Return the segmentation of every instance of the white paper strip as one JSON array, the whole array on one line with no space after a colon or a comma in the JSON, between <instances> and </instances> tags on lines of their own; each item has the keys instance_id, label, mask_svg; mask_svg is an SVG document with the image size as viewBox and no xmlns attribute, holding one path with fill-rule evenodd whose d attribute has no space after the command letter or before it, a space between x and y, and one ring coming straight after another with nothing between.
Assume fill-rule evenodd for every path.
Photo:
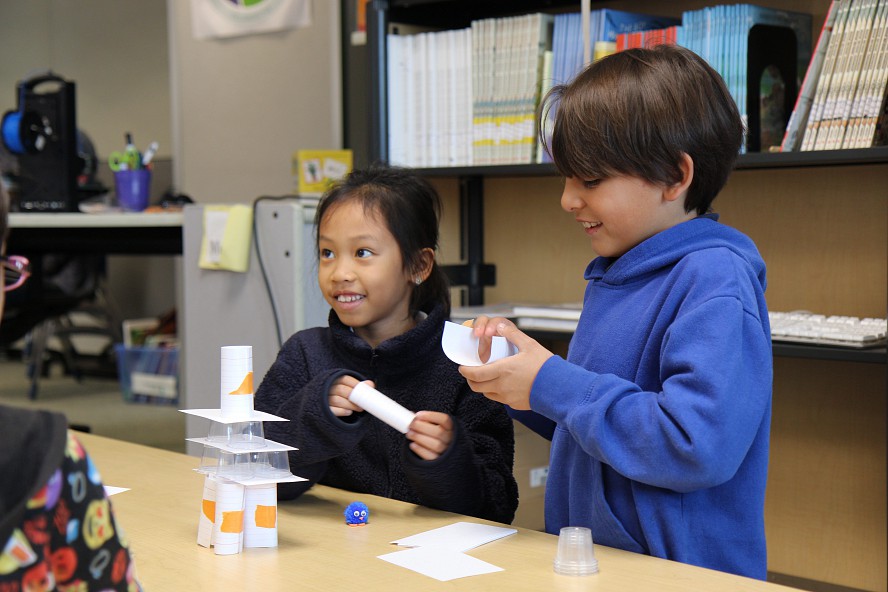
<instances>
[{"instance_id":1,"label":"white paper strip","mask_svg":"<svg viewBox=\"0 0 888 592\"><path fill-rule=\"evenodd\" d=\"M517 534L517 529L505 527L501 527L469 522L457 522L452 524L423 532L393 541L391 542L400 546L417 547L431 546L438 548L445 548L460 552L468 551L479 546L507 536Z\"/></svg>"},{"instance_id":2,"label":"white paper strip","mask_svg":"<svg viewBox=\"0 0 888 592\"><path fill-rule=\"evenodd\" d=\"M400 432L406 434L409 426L416 414L410 411L377 390L362 382L355 386L350 395L349 400Z\"/></svg>"},{"instance_id":3,"label":"white paper strip","mask_svg":"<svg viewBox=\"0 0 888 592\"><path fill-rule=\"evenodd\" d=\"M243 485L225 480L218 480L216 486L216 496L213 544L215 553L221 555L226 555L239 553L243 547L244 507L245 489Z\"/></svg>"},{"instance_id":4,"label":"white paper strip","mask_svg":"<svg viewBox=\"0 0 888 592\"><path fill-rule=\"evenodd\" d=\"M380 555L378 558L398 566L406 568L441 581L448 581L459 578L480 575L502 571L504 569L476 558L447 548L425 547L417 548Z\"/></svg>"},{"instance_id":5,"label":"white paper strip","mask_svg":"<svg viewBox=\"0 0 888 592\"><path fill-rule=\"evenodd\" d=\"M215 520L216 490L216 480L208 475L205 480L204 489L201 504L201 508L199 520L197 541L200 546L209 548L212 544L213 532Z\"/></svg>"}]
</instances>

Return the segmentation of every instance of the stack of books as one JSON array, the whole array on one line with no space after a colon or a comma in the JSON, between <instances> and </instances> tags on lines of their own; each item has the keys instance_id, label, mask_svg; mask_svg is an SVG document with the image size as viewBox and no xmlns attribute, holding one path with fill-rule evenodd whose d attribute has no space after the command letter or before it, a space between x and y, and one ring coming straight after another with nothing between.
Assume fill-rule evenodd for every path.
<instances>
[{"instance_id":1,"label":"stack of books","mask_svg":"<svg viewBox=\"0 0 888 592\"><path fill-rule=\"evenodd\" d=\"M516 306L514 310L516 324L521 330L552 331L573 333L576 329L582 310L582 303L571 303L540 305L531 306L527 305Z\"/></svg>"},{"instance_id":2,"label":"stack of books","mask_svg":"<svg viewBox=\"0 0 888 592\"><path fill-rule=\"evenodd\" d=\"M546 159L537 140L536 113L541 98L554 84L567 83L584 67L581 13L555 15L536 13L519 16L474 20L468 29L387 36L387 72L389 160L392 164L411 167L436 167L535 163ZM590 39L598 57L614 51L616 37L619 33L678 24L676 19L603 9L590 12Z\"/></svg>"},{"instance_id":3,"label":"stack of books","mask_svg":"<svg viewBox=\"0 0 888 592\"><path fill-rule=\"evenodd\" d=\"M888 140L888 39L888 0L834 0L831 4L819 37L781 147L783 151L803 151L863 148L885 144Z\"/></svg>"},{"instance_id":4,"label":"stack of books","mask_svg":"<svg viewBox=\"0 0 888 592\"><path fill-rule=\"evenodd\" d=\"M506 303L490 305L454 307L451 313L451 321L458 323L474 319L479 316L496 317L504 317L510 319L521 329L527 331L548 331L574 333L582 310L582 303L576 302L548 304L526 303Z\"/></svg>"}]
</instances>

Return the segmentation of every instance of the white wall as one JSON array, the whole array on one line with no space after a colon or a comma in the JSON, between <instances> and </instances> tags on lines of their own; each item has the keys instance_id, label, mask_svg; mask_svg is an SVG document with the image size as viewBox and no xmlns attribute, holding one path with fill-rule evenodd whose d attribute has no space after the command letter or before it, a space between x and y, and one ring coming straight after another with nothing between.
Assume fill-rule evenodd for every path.
<instances>
[{"instance_id":1,"label":"white wall","mask_svg":"<svg viewBox=\"0 0 888 592\"><path fill-rule=\"evenodd\" d=\"M173 105L174 178L177 187L201 203L249 202L261 195L279 195L293 192L295 184L291 171L291 154L299 148L331 149L341 147L341 85L339 37L339 3L334 0L312 0L313 24L307 28L216 40L197 40L192 37L190 1L168 0L171 67L171 90Z\"/></svg>"},{"instance_id":2,"label":"white wall","mask_svg":"<svg viewBox=\"0 0 888 592\"><path fill-rule=\"evenodd\" d=\"M123 148L124 132L131 131L139 148L144 150L152 139L160 142L160 157L167 157L172 153L167 30L167 8L164 0L31 0L16 2L3 0L0 7L0 113L17 106L16 84L33 72L51 69L57 74L76 83L77 124L92 138L101 161L112 151Z\"/></svg>"},{"instance_id":3,"label":"white wall","mask_svg":"<svg viewBox=\"0 0 888 592\"><path fill-rule=\"evenodd\" d=\"M161 142L160 157L171 157L176 189L204 203L249 202L258 196L291 193L295 185L290 170L292 152L300 148L339 148L341 144L341 111L339 29L339 3L335 0L313 0L313 24L308 28L221 40L199 41L192 38L190 0L29 0L25 2L0 1L0 111L15 108L15 84L32 70L50 68L77 83L78 125L92 137L101 158L120 146L124 131L131 131L140 147L155 138ZM177 273L170 258L113 257L108 261L112 293L125 317L154 316L177 303L173 279Z\"/></svg>"}]
</instances>

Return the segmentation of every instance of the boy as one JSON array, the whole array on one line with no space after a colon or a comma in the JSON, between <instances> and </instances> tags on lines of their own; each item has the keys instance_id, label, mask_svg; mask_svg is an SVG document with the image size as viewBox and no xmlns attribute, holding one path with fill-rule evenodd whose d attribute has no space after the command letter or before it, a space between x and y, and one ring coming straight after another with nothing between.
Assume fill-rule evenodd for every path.
<instances>
[{"instance_id":1,"label":"boy","mask_svg":"<svg viewBox=\"0 0 888 592\"><path fill-rule=\"evenodd\" d=\"M555 111L550 153L566 182L560 205L580 223L597 256L587 267L583 312L565 362L503 319L478 318L474 326L483 351L497 333L518 346L519 354L485 366L459 368L474 390L514 408L516 417L552 441L546 497L546 531L555 534L564 526L589 526L597 543L761 579L767 575L763 512L768 457L772 372L770 332L765 301L765 265L752 241L739 232L720 224L709 206L728 177L741 144L743 125L722 79L700 57L678 46L661 46L654 49L624 51L596 62L569 84L555 87L545 99L543 112Z\"/></svg>"},{"instance_id":2,"label":"boy","mask_svg":"<svg viewBox=\"0 0 888 592\"><path fill-rule=\"evenodd\" d=\"M99 475L86 452L67 427L67 421L61 414L44 410L30 410L0 405L0 591L61 590L115 590L133 592L140 590L126 540L117 523ZM5 305L5 294L18 288L29 278L29 266L26 258L6 255L5 246L8 228L8 195L0 184L0 267L3 275L0 279L0 319Z\"/></svg>"}]
</instances>

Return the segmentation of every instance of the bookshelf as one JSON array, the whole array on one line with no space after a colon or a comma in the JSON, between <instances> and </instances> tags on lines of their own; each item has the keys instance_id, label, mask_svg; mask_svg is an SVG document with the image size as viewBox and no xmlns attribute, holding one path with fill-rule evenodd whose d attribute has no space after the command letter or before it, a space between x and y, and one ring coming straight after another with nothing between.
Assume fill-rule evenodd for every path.
<instances>
[{"instance_id":1,"label":"bookshelf","mask_svg":"<svg viewBox=\"0 0 888 592\"><path fill-rule=\"evenodd\" d=\"M861 351L775 343L774 416L772 426L772 457L766 513L770 568L778 581L808 589L846 589L886 590L885 556L888 551L888 527L886 431L888 424L888 352L883 348ZM752 236L768 264L769 287L766 296L773 310L807 309L825 313L884 317L888 312L888 147L783 153L749 153L740 155L732 178L714 205L724 222ZM570 232L570 223L559 209L560 181L551 163L415 169L433 182L445 200L448 226L442 229L442 261L461 261L450 269L468 283L468 305L506 301L558 302L576 300L583 294L581 272L591 255L584 239ZM504 3L463 0L373 0L368 8L370 160L387 158L385 33L392 22L440 29L467 26L471 19L521 14L526 12L579 10L579 3L540 0ZM638 0L627 2L592 2L598 6L670 16L716 3L689 0L673 4ZM814 40L830 4L828 0L768 0L758 4L812 14ZM564 333L537 334L540 339L565 340Z\"/></svg>"}]
</instances>

